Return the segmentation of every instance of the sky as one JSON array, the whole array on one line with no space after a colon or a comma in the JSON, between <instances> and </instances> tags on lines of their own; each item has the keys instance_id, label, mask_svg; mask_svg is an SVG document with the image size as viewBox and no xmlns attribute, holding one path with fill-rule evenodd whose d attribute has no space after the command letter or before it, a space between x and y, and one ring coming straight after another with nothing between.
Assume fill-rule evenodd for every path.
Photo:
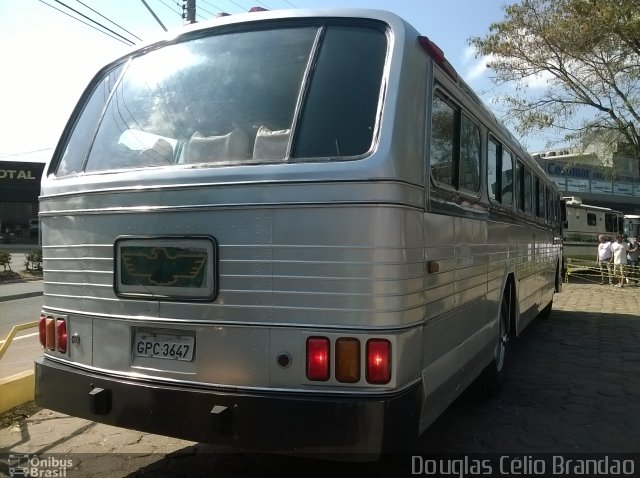
<instances>
[{"instance_id":1,"label":"sky","mask_svg":"<svg viewBox=\"0 0 640 478\"><path fill-rule=\"evenodd\" d=\"M3 70L0 79L0 160L46 161L52 153L71 112L84 89L95 73L106 63L128 52L131 47L116 36L107 36L59 11L63 11L90 22L67 9L64 4L99 21L116 33L140 43L139 38L146 42L164 34L163 30L141 0L0 0L0 64ZM491 22L500 21L504 16L502 6L507 0L299 0L196 0L198 21L203 21L222 11L232 14L243 12L254 6L267 7L272 10L291 8L323 8L340 7L373 8L391 11L404 18L423 34L438 44L456 70L500 117L500 112L492 101L493 95L485 58L476 58L468 43L470 37L487 35ZM183 0L145 0L168 30L180 29L184 23L181 17ZM545 138L518 138L531 151L544 150ZM87 7L125 28L129 33L123 31Z\"/></svg>"}]
</instances>

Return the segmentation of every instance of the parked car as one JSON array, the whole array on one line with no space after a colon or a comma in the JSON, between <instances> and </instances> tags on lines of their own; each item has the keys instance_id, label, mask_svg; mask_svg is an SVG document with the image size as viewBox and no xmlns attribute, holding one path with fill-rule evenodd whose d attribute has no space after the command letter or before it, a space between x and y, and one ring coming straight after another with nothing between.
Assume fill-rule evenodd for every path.
<instances>
[{"instance_id":1,"label":"parked car","mask_svg":"<svg viewBox=\"0 0 640 478\"><path fill-rule=\"evenodd\" d=\"M40 226L39 219L37 218L34 218L30 219L28 224L29 236L32 237L38 237L39 235Z\"/></svg>"}]
</instances>

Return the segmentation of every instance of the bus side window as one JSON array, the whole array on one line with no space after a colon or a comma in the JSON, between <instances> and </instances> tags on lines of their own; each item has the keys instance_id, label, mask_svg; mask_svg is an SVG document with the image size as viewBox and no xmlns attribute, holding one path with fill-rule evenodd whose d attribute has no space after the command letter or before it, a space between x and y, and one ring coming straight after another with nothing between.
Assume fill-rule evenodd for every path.
<instances>
[{"instance_id":1,"label":"bus side window","mask_svg":"<svg viewBox=\"0 0 640 478\"><path fill-rule=\"evenodd\" d=\"M534 212L534 202L532 186L532 177L531 173L529 169L525 167L524 170L524 209L526 213L533 214Z\"/></svg>"},{"instance_id":2,"label":"bus side window","mask_svg":"<svg viewBox=\"0 0 640 478\"><path fill-rule=\"evenodd\" d=\"M536 186L535 190L537 198L536 216L544 220L545 220L547 216L546 211L546 205L547 199L545 193L545 189L544 185L538 176L535 176L535 182Z\"/></svg>"},{"instance_id":3,"label":"bus side window","mask_svg":"<svg viewBox=\"0 0 640 478\"><path fill-rule=\"evenodd\" d=\"M430 150L431 162L431 173L434 180L447 185L454 186L454 140L455 134L456 112L453 107L438 96L434 96L432 111L432 129Z\"/></svg>"},{"instance_id":4,"label":"bus side window","mask_svg":"<svg viewBox=\"0 0 640 478\"><path fill-rule=\"evenodd\" d=\"M605 213L605 232L615 232L614 227L615 219L613 215L609 213Z\"/></svg>"},{"instance_id":5,"label":"bus side window","mask_svg":"<svg viewBox=\"0 0 640 478\"><path fill-rule=\"evenodd\" d=\"M500 201L501 185L500 176L498 172L500 164L498 156L499 152L499 146L491 136L488 142L487 163L487 186L489 198L496 201Z\"/></svg>"},{"instance_id":6,"label":"bus side window","mask_svg":"<svg viewBox=\"0 0 640 478\"><path fill-rule=\"evenodd\" d=\"M521 161L517 160L516 163L516 172L518 185L517 204L517 210L524 212L525 210L525 179L524 166Z\"/></svg>"},{"instance_id":7,"label":"bus side window","mask_svg":"<svg viewBox=\"0 0 640 478\"><path fill-rule=\"evenodd\" d=\"M513 173L513 158L510 152L509 152L503 148L501 161L501 185L502 189L501 196L501 201L503 205L509 206L513 205L514 178Z\"/></svg>"},{"instance_id":8,"label":"bus side window","mask_svg":"<svg viewBox=\"0 0 640 478\"><path fill-rule=\"evenodd\" d=\"M480 169L480 131L479 127L463 114L461 124L460 153L459 176L459 188L472 192L477 193L480 187L480 177L479 173Z\"/></svg>"}]
</instances>

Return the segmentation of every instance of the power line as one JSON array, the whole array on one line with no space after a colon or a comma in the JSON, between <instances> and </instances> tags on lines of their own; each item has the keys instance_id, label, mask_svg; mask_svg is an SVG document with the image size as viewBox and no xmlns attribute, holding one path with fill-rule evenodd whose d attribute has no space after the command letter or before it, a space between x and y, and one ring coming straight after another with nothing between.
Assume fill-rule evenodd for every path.
<instances>
[{"instance_id":1,"label":"power line","mask_svg":"<svg viewBox=\"0 0 640 478\"><path fill-rule=\"evenodd\" d=\"M162 0L157 0L161 3L168 8L174 13L179 14L177 15L181 16L181 12L179 10L175 10L174 7L173 7L166 3ZM181 6L177 3L176 1L176 5Z\"/></svg>"},{"instance_id":2,"label":"power line","mask_svg":"<svg viewBox=\"0 0 640 478\"><path fill-rule=\"evenodd\" d=\"M227 0L231 3L232 3L240 8L244 11L248 11L249 10L245 7L244 7L233 0Z\"/></svg>"},{"instance_id":3,"label":"power line","mask_svg":"<svg viewBox=\"0 0 640 478\"><path fill-rule=\"evenodd\" d=\"M223 10L217 6L211 3L204 0L201 0L201 2L206 4L222 12Z\"/></svg>"},{"instance_id":4,"label":"power line","mask_svg":"<svg viewBox=\"0 0 640 478\"><path fill-rule=\"evenodd\" d=\"M12 153L0 153L0 157L2 158L11 157L15 157L19 156L28 155L39 152L50 151L54 149L53 147L47 147L49 148L44 148L35 150L27 151Z\"/></svg>"},{"instance_id":5,"label":"power line","mask_svg":"<svg viewBox=\"0 0 640 478\"><path fill-rule=\"evenodd\" d=\"M203 12L207 13L212 16L215 16L215 14L205 9L201 6L197 7L199 9L197 10L205 11Z\"/></svg>"},{"instance_id":6,"label":"power line","mask_svg":"<svg viewBox=\"0 0 640 478\"><path fill-rule=\"evenodd\" d=\"M132 45L136 43L121 35L100 23L69 6L60 0L54 0L54 1L86 19L95 24L115 35L120 38L128 42Z\"/></svg>"},{"instance_id":7,"label":"power line","mask_svg":"<svg viewBox=\"0 0 640 478\"><path fill-rule=\"evenodd\" d=\"M73 19L90 27L97 31L106 35L126 45L131 46L135 43L127 39L123 40L94 26L56 7L52 5L47 3L43 0L38 0L43 4L52 8L57 11L66 15Z\"/></svg>"},{"instance_id":8,"label":"power line","mask_svg":"<svg viewBox=\"0 0 640 478\"><path fill-rule=\"evenodd\" d=\"M79 3L88 9L92 11L101 17L117 27L131 35L141 41L144 41L139 37L125 28L110 19L103 15L99 12L87 5L80 0L75 0Z\"/></svg>"},{"instance_id":9,"label":"power line","mask_svg":"<svg viewBox=\"0 0 640 478\"><path fill-rule=\"evenodd\" d=\"M256 2L268 9L271 10L273 9L267 5L259 0L256 0Z\"/></svg>"}]
</instances>

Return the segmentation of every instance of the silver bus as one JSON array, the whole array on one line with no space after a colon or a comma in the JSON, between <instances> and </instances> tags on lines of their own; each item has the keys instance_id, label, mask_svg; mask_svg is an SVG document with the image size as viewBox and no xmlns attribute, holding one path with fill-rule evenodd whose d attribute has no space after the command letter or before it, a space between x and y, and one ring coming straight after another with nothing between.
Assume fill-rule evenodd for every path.
<instances>
[{"instance_id":1,"label":"silver bus","mask_svg":"<svg viewBox=\"0 0 640 478\"><path fill-rule=\"evenodd\" d=\"M372 457L408 443L425 430L467 386L476 380L488 393L496 393L505 377L510 343L538 314L550 312L554 293L561 289L562 256L559 190L456 73L439 48L401 18L381 10L281 10L233 15L197 25L162 41L144 46L104 67L92 80L72 114L42 181L40 212L44 263L44 299L39 335L45 352L36 362L36 401L40 406L103 423L197 441L272 452L365 454Z\"/></svg>"}]
</instances>

